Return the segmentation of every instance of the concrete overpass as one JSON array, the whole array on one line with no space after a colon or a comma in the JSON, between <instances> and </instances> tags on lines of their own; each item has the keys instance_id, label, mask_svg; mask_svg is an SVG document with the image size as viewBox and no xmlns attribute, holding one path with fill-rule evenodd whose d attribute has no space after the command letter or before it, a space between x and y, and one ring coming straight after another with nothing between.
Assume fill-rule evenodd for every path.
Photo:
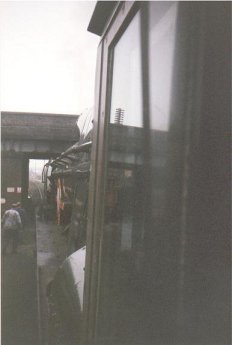
<instances>
[{"instance_id":1,"label":"concrete overpass","mask_svg":"<svg viewBox=\"0 0 232 345\"><path fill-rule=\"evenodd\" d=\"M32 113L12 112L4 112L1 113L1 202L3 211L13 202L20 201L25 203L27 199L28 193L29 159L47 159L55 157L79 140L79 132L76 123L78 115Z\"/></svg>"}]
</instances>

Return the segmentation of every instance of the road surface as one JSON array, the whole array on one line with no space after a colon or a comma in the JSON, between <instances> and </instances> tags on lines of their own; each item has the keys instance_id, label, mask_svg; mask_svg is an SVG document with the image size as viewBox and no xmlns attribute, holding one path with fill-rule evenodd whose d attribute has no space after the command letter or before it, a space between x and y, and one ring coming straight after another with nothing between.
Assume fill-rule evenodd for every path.
<instances>
[{"instance_id":1,"label":"road surface","mask_svg":"<svg viewBox=\"0 0 232 345\"><path fill-rule=\"evenodd\" d=\"M1 320L2 324L1 329L2 336L1 343L3 345L38 345L38 320L36 270L35 231L34 227L31 226L24 231L23 239L21 244L18 248L18 252L15 254L6 253L8 254L1 259Z\"/></svg>"}]
</instances>

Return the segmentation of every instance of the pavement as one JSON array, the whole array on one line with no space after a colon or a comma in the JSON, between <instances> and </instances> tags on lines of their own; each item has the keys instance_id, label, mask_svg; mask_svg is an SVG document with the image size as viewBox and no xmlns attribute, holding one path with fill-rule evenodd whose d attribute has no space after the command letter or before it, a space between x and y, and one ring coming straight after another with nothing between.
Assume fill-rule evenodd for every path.
<instances>
[{"instance_id":1,"label":"pavement","mask_svg":"<svg viewBox=\"0 0 232 345\"><path fill-rule=\"evenodd\" d=\"M38 312L39 338L39 345L66 345L65 336L63 332L60 320L52 300L49 295L49 287L59 267L66 257L67 249L66 240L58 226L52 222L44 222L37 218L36 223L37 261L38 293L38 303L39 307Z\"/></svg>"},{"instance_id":2,"label":"pavement","mask_svg":"<svg viewBox=\"0 0 232 345\"><path fill-rule=\"evenodd\" d=\"M7 253L1 260L1 345L27 345L38 344L38 311L37 288L36 265L36 256L35 227L32 225L24 231L22 242L18 248L18 252L14 254Z\"/></svg>"},{"instance_id":3,"label":"pavement","mask_svg":"<svg viewBox=\"0 0 232 345\"><path fill-rule=\"evenodd\" d=\"M18 252L14 254L7 253L1 260L1 324L1 345L67 345L57 313L52 301L48 295L49 284L53 279L58 268L62 263L66 257L66 240L57 226L51 222L48 223L42 222L37 216L36 221L36 225L31 225L24 231L22 243L18 246Z\"/></svg>"}]
</instances>

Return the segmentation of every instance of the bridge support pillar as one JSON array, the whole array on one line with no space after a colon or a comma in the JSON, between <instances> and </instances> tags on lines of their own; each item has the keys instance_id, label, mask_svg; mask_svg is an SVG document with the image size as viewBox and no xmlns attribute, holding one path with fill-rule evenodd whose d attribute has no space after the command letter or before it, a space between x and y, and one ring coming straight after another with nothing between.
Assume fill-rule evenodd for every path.
<instances>
[{"instance_id":1,"label":"bridge support pillar","mask_svg":"<svg viewBox=\"0 0 232 345\"><path fill-rule=\"evenodd\" d=\"M20 202L24 203L27 198L28 192L28 179L29 163L28 158L23 155L25 154L3 153L2 152L1 161L1 208L3 212L10 207L12 203Z\"/></svg>"}]
</instances>

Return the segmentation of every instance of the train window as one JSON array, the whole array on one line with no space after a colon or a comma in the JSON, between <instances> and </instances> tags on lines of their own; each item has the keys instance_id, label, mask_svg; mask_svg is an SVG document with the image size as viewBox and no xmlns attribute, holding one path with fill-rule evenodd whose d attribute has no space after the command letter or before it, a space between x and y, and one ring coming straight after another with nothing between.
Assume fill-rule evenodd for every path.
<instances>
[{"instance_id":1,"label":"train window","mask_svg":"<svg viewBox=\"0 0 232 345\"><path fill-rule=\"evenodd\" d=\"M119 344L123 345L134 344L138 335L135 331L135 324L141 303L135 304L134 299L136 295L139 302L138 282L141 266L144 229L144 202L143 197L144 193L143 166L143 125L141 82L141 64L140 35L140 13L138 12L133 19L113 49L112 90L110 120L108 138L108 151L107 180L105 192L104 234L102 249L102 260L100 298L100 311L99 344ZM131 344L127 339L131 336Z\"/></svg>"},{"instance_id":2,"label":"train window","mask_svg":"<svg viewBox=\"0 0 232 345\"><path fill-rule=\"evenodd\" d=\"M116 45L114 49L113 74L111 108L110 122L123 124L128 126L141 127L142 125L142 115L141 70L138 66L141 66L140 41L140 16L137 14L123 35Z\"/></svg>"},{"instance_id":3,"label":"train window","mask_svg":"<svg viewBox=\"0 0 232 345\"><path fill-rule=\"evenodd\" d=\"M150 69L150 94L151 106L150 111L151 141L152 169L152 213L153 221L167 216L165 208L167 194L166 193L167 181L165 181L168 164L168 143L171 115L172 74L173 70L174 51L175 45L175 28L177 8L176 3L164 2L162 3L158 2L155 4L151 2L149 14L150 15L149 40L149 45L150 49L149 53Z\"/></svg>"},{"instance_id":4,"label":"train window","mask_svg":"<svg viewBox=\"0 0 232 345\"><path fill-rule=\"evenodd\" d=\"M176 140L171 123L180 128L177 124L172 103L173 85L173 72L176 30L177 4L173 2L151 2L149 6L149 51L150 73L149 85L150 99L150 127L151 159L151 211L145 246L146 260L145 270L149 285L147 293L153 296L150 306L150 318L154 323L153 331L151 328L150 336L154 343L171 344L174 338L175 321L176 315L177 292L175 288L178 274L175 265L177 261L178 223L179 216L177 210L180 204L178 193L174 191L177 183L177 173L181 171L177 161L181 153L181 143Z\"/></svg>"},{"instance_id":5,"label":"train window","mask_svg":"<svg viewBox=\"0 0 232 345\"><path fill-rule=\"evenodd\" d=\"M150 53L149 59L150 63L150 85L151 115L151 129L158 130L164 132L168 132L170 120L171 85L173 66L173 61L175 42L175 29L176 13L177 7L175 3L166 2L162 3L159 2L150 4L150 29L149 27L150 35L149 39Z\"/></svg>"},{"instance_id":6,"label":"train window","mask_svg":"<svg viewBox=\"0 0 232 345\"><path fill-rule=\"evenodd\" d=\"M215 245L223 229L211 216L208 201L216 178L209 181L209 172L214 169L214 176L219 177L217 167L214 148L208 134L209 128L217 132L218 126L214 123L217 113L221 114L221 95L210 108L216 88L209 89L214 80L213 70L219 71L226 62L222 59L224 46L219 44L221 49L217 49L217 44L225 38L225 30L218 33L218 26L213 24L224 23L227 9L218 5L211 11L211 6L161 1L129 2L119 2L105 28L100 47L96 116L96 150L93 161L94 172L91 176L92 200L89 206L91 213L88 230L89 240L89 254L87 260L86 335L91 345L165 345L226 343L225 338L218 342L218 328L217 307L226 305L226 300L217 300L218 288L225 291L225 280L219 285L212 284L225 257L225 246ZM207 329L216 329L214 336L209 336ZM226 89L227 81L222 76L222 86ZM212 308L212 302L216 295L216 307ZM211 290L205 289L206 284L214 286ZM215 272L215 262L219 263ZM215 248L220 249L216 256ZM213 308L215 312L211 319Z\"/></svg>"},{"instance_id":7,"label":"train window","mask_svg":"<svg viewBox=\"0 0 232 345\"><path fill-rule=\"evenodd\" d=\"M126 345L142 344L167 343L161 332L165 332L163 320L168 320L162 315L171 310L165 307L163 291L167 292L167 299L170 295L164 288L169 284L165 281L166 275L170 267L165 266L165 236L168 236L170 215L167 206L167 201L169 197L170 174L170 165L168 161L170 147L173 143L169 139L169 132L171 116L172 77L175 42L175 27L177 12L177 3L163 2L151 2L149 6L149 28L148 32L149 50L148 54L151 69L149 78L150 106L151 180L150 190L151 196L150 205L146 194L148 190L145 171L144 141L145 131L143 127L144 120L142 107L141 42L141 22L140 11L136 14L119 40L113 48L113 61L110 118L108 131L108 157L104 207L104 228L102 246L100 289L99 316L98 320L99 344Z\"/></svg>"}]
</instances>

